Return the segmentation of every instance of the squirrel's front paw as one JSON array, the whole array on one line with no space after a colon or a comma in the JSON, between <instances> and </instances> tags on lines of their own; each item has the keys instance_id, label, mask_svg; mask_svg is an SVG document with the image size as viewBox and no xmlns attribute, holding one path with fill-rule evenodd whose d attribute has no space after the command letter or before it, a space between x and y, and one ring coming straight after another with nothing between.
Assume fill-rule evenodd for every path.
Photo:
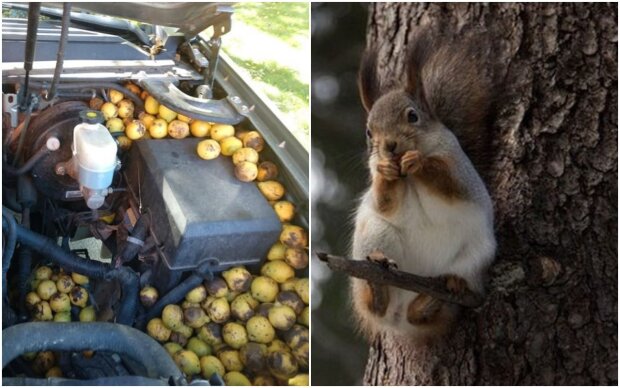
<instances>
[{"instance_id":1,"label":"squirrel's front paw","mask_svg":"<svg viewBox=\"0 0 620 388\"><path fill-rule=\"evenodd\" d=\"M388 269L397 269L398 267L396 262L386 257L384 253L378 249L375 249L369 253L367 257L367 260L373 262L381 264L384 267Z\"/></svg>"},{"instance_id":2,"label":"squirrel's front paw","mask_svg":"<svg viewBox=\"0 0 620 388\"><path fill-rule=\"evenodd\" d=\"M468 285L466 280L458 276L454 275L446 275L446 286L451 293L457 294L461 294L468 289Z\"/></svg>"},{"instance_id":3,"label":"squirrel's front paw","mask_svg":"<svg viewBox=\"0 0 620 388\"><path fill-rule=\"evenodd\" d=\"M416 150L409 150L404 153L400 159L400 172L401 176L405 176L409 174L412 174L416 172L421 168L422 164L422 156L420 152Z\"/></svg>"},{"instance_id":4,"label":"squirrel's front paw","mask_svg":"<svg viewBox=\"0 0 620 388\"><path fill-rule=\"evenodd\" d=\"M390 159L383 159L378 161L377 166L377 172L385 179L389 181L393 181L400 178L400 169L398 165L394 160Z\"/></svg>"}]
</instances>

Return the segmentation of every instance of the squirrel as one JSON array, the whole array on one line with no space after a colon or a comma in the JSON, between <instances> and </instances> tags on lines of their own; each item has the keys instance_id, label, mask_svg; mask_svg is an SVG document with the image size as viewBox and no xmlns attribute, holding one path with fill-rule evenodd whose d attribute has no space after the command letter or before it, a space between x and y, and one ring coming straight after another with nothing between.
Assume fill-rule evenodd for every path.
<instances>
[{"instance_id":1,"label":"squirrel","mask_svg":"<svg viewBox=\"0 0 620 388\"><path fill-rule=\"evenodd\" d=\"M440 35L433 37L423 33L407 48L406 81L386 91L382 90L376 70L378 59L377 51L371 48L364 53L358 77L358 83L362 103L368 115L366 131L369 150L370 187L363 195L356 212L351 256L356 260L367 259L423 276L445 278L447 290L457 293L467 289L483 294L485 272L495 256L496 244L493 227L493 204L481 177L463 149L462 144L476 157L487 145L488 122L492 103L492 80L481 71L480 46L473 41L456 40ZM360 330L371 339L382 332L390 332L416 340L431 340L445 334L459 313L458 306L442 302L423 293L417 293L353 278L351 286L353 309L358 319Z\"/></svg>"}]
</instances>

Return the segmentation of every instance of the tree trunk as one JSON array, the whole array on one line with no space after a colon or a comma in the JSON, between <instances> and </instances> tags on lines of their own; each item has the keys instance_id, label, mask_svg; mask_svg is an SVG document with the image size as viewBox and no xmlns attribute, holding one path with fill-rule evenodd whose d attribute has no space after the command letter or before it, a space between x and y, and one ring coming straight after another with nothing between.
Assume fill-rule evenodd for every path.
<instances>
[{"instance_id":1,"label":"tree trunk","mask_svg":"<svg viewBox=\"0 0 620 388\"><path fill-rule=\"evenodd\" d=\"M497 258L491 270L486 303L478 309L465 311L451 334L440 343L426 347L416 347L384 334L371 345L364 383L375 385L468 385L472 384L523 385L617 385L617 4L446 4L386 3L370 6L368 43L380 47L379 73L382 80L403 79L404 50L414 30L430 23L455 32L473 25L489 32L499 48L492 58L509 81L510 98L503 102L494 126L494 157L489 171L483 172L495 204L496 229L499 247Z\"/></svg>"}]
</instances>

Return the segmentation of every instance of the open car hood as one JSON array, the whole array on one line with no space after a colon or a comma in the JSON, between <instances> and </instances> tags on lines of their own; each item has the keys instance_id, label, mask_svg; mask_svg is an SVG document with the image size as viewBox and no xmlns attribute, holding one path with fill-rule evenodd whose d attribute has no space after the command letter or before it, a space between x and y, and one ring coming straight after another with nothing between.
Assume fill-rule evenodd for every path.
<instances>
[{"instance_id":1,"label":"open car hood","mask_svg":"<svg viewBox=\"0 0 620 388\"><path fill-rule=\"evenodd\" d=\"M73 2L72 11L85 11L109 16L118 17L161 26L176 27L189 38L195 36L209 27L214 25L216 35L222 35L230 30L230 16L233 12L231 3L205 2L177 2L154 3L132 2ZM62 7L62 3L41 3L45 7Z\"/></svg>"}]
</instances>

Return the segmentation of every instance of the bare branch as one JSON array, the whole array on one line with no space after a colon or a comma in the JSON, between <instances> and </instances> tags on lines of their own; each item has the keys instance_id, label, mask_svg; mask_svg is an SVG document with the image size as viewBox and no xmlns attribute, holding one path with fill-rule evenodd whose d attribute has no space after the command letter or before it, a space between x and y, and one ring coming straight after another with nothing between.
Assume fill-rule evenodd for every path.
<instances>
[{"instance_id":1,"label":"bare branch","mask_svg":"<svg viewBox=\"0 0 620 388\"><path fill-rule=\"evenodd\" d=\"M336 256L321 252L316 252L318 258L327 264L330 269L337 272L343 272L352 277L364 279L376 284L386 285L420 293L425 293L437 299L450 303L461 305L467 307L476 307L481 305L483 301L482 296L467 289L459 294L454 293L448 290L444 279L437 277L436 278L424 277L390 268L389 268L378 263L365 260L351 260L340 256Z\"/></svg>"}]
</instances>

